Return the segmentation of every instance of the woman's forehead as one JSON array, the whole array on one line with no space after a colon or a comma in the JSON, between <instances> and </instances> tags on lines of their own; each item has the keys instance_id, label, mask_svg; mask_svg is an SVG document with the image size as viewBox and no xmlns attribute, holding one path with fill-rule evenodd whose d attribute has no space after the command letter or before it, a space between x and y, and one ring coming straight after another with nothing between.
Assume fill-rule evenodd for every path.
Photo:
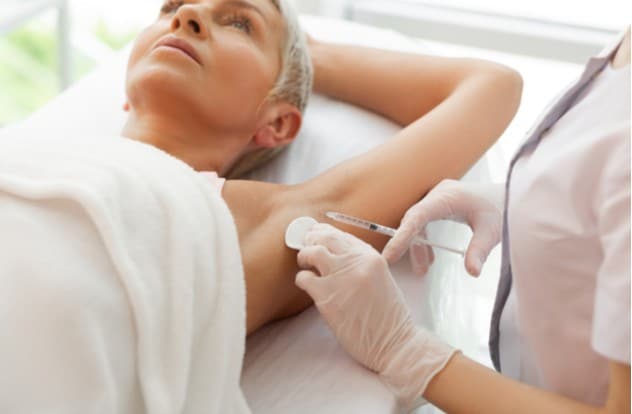
<instances>
[{"instance_id":1,"label":"woman's forehead","mask_svg":"<svg viewBox=\"0 0 632 414\"><path fill-rule=\"evenodd\" d=\"M224 8L224 7L249 9L259 14L262 18L270 33L281 37L285 36L286 20L281 8L281 0L183 0L182 3L189 4L200 4L209 6L213 8ZM166 2L171 0L163 0Z\"/></svg>"},{"instance_id":2,"label":"woman's forehead","mask_svg":"<svg viewBox=\"0 0 632 414\"><path fill-rule=\"evenodd\" d=\"M273 6L274 9L279 12L281 11L280 0L189 0L184 3L205 3L211 5L220 5L225 4L240 5L248 7L249 6L262 6L264 7L269 6Z\"/></svg>"},{"instance_id":3,"label":"woman's forehead","mask_svg":"<svg viewBox=\"0 0 632 414\"><path fill-rule=\"evenodd\" d=\"M184 3L205 4L214 7L233 7L253 10L261 15L268 24L279 20L284 21L284 17L280 5L280 0L185 0Z\"/></svg>"}]
</instances>

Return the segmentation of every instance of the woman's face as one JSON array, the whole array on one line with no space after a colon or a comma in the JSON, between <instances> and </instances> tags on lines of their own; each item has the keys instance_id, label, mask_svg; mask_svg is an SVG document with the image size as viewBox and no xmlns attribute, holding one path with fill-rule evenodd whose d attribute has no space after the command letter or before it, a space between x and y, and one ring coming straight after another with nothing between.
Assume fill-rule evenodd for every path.
<instances>
[{"instance_id":1,"label":"woman's face","mask_svg":"<svg viewBox=\"0 0 632 414\"><path fill-rule=\"evenodd\" d=\"M193 119L219 132L226 131L253 131L259 108L274 85L281 68L280 46L285 31L282 16L270 0L200 0L172 1L164 2L158 20L138 36L129 61L126 86L129 106L136 111L158 111L169 116L188 115L182 119Z\"/></svg>"}]
</instances>

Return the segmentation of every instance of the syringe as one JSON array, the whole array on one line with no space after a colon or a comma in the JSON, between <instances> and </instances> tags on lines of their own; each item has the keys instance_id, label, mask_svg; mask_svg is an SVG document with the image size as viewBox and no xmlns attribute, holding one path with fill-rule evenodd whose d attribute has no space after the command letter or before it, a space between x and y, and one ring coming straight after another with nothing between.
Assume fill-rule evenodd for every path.
<instances>
[{"instance_id":1,"label":"syringe","mask_svg":"<svg viewBox=\"0 0 632 414\"><path fill-rule=\"evenodd\" d=\"M340 213L334 212L327 212L326 216L332 220L351 225L357 227L372 231L392 237L395 235L396 231L395 229L365 220ZM418 236L414 238L412 243L422 244L441 249L460 255L463 257L465 256L465 251L432 242Z\"/></svg>"}]
</instances>

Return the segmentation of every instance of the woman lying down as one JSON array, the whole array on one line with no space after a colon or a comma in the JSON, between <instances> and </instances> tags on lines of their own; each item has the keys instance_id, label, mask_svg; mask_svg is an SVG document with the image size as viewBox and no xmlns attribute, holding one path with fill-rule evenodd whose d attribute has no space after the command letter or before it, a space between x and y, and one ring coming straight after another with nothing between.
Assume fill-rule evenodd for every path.
<instances>
[{"instance_id":1,"label":"woman lying down","mask_svg":"<svg viewBox=\"0 0 632 414\"><path fill-rule=\"evenodd\" d=\"M460 177L502 133L518 108L522 81L514 71L490 62L406 54L306 41L284 0L200 0L165 2L156 21L138 36L129 61L126 86L129 117L119 140L16 139L0 142L0 210L2 255L0 317L2 322L0 412L165 412L248 412L238 385L246 334L273 320L295 315L310 305L309 297L294 285L297 256L282 243L286 226L298 216L311 216L325 223L325 211L336 210L396 227L405 211L444 177ZM382 146L345 162L305 183L293 186L217 178L241 169L248 159L281 149L295 139L313 82L313 90L374 111L402 125L402 130ZM386 241L375 235L356 234L380 250Z\"/></svg>"}]
</instances>

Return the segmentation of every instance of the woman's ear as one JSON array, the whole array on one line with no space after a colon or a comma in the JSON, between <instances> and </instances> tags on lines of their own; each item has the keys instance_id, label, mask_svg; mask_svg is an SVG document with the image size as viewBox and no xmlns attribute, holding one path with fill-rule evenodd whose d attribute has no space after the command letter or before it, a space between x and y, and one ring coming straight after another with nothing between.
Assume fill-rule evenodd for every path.
<instances>
[{"instance_id":1,"label":"woman's ear","mask_svg":"<svg viewBox=\"0 0 632 414\"><path fill-rule=\"evenodd\" d=\"M258 147L265 148L273 148L290 144L298 134L302 121L302 116L299 110L295 106L285 102L278 102L265 109L262 113L260 125L254 135L253 140L254 144Z\"/></svg>"},{"instance_id":2,"label":"woman's ear","mask_svg":"<svg viewBox=\"0 0 632 414\"><path fill-rule=\"evenodd\" d=\"M130 108L129 102L126 101L123 106L123 110L126 112L129 112Z\"/></svg>"}]
</instances>

